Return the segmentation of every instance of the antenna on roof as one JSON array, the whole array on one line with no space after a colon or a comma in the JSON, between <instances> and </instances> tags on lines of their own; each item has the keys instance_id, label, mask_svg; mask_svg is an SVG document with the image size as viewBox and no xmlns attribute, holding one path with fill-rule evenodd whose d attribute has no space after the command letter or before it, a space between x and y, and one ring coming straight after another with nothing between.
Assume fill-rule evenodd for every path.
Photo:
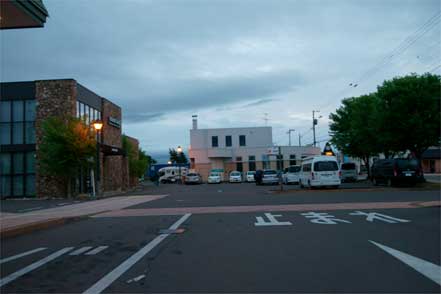
<instances>
[{"instance_id":1,"label":"antenna on roof","mask_svg":"<svg viewBox=\"0 0 441 294\"><path fill-rule=\"evenodd\" d=\"M264 113L264 118L263 119L265 122L265 126L267 126L269 120L268 115L268 113Z\"/></svg>"}]
</instances>

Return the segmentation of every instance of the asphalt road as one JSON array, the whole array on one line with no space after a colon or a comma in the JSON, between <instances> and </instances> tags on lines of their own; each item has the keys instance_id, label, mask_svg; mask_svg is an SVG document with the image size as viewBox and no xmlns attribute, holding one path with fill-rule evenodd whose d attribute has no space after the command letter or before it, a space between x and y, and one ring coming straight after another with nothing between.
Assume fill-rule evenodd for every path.
<instances>
[{"instance_id":1,"label":"asphalt road","mask_svg":"<svg viewBox=\"0 0 441 294\"><path fill-rule=\"evenodd\" d=\"M126 217L97 217L2 241L0 267L0 292L5 293L145 293L170 292L177 293L284 292L314 292L439 293L441 289L440 252L440 207L375 209L364 210L352 209L349 205L345 210L236 213L223 213ZM439 191L410 191L406 189L374 189L367 191L340 191L326 190L278 194L269 192L268 188L245 184L227 185L191 186L165 185L149 191L167 193L168 197L123 210L183 207L253 205L283 205L287 204L422 201L439 200ZM162 229L170 229L168 236ZM18 255L30 252L26 257Z\"/></svg>"}]
</instances>

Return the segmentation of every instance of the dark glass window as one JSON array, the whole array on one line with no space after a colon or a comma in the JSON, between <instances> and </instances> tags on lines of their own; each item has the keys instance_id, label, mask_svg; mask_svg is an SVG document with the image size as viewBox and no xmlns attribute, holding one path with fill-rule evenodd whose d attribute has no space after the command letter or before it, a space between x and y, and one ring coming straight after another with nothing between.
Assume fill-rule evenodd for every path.
<instances>
[{"instance_id":1,"label":"dark glass window","mask_svg":"<svg viewBox=\"0 0 441 294\"><path fill-rule=\"evenodd\" d=\"M10 174L11 166L11 157L9 153L1 153L0 156L0 174L5 175Z\"/></svg>"},{"instance_id":2,"label":"dark glass window","mask_svg":"<svg viewBox=\"0 0 441 294\"><path fill-rule=\"evenodd\" d=\"M35 144L35 123L33 122L26 122L25 125L25 143L28 144Z\"/></svg>"},{"instance_id":3,"label":"dark glass window","mask_svg":"<svg viewBox=\"0 0 441 294\"><path fill-rule=\"evenodd\" d=\"M290 154L290 165L296 165L297 164L296 159L296 155L292 154L291 156Z\"/></svg>"},{"instance_id":4,"label":"dark glass window","mask_svg":"<svg viewBox=\"0 0 441 294\"><path fill-rule=\"evenodd\" d=\"M239 138L239 146L246 146L246 139L245 135L240 135Z\"/></svg>"},{"instance_id":5,"label":"dark glass window","mask_svg":"<svg viewBox=\"0 0 441 294\"><path fill-rule=\"evenodd\" d=\"M21 174L20 176L14 176L13 179L13 195L16 196L23 196L24 192L24 187L23 182L24 178Z\"/></svg>"},{"instance_id":6,"label":"dark glass window","mask_svg":"<svg viewBox=\"0 0 441 294\"><path fill-rule=\"evenodd\" d=\"M226 143L226 147L231 147L232 145L232 137L233 136L229 135L225 137Z\"/></svg>"},{"instance_id":7,"label":"dark glass window","mask_svg":"<svg viewBox=\"0 0 441 294\"><path fill-rule=\"evenodd\" d=\"M23 125L24 125L21 121L20 123L16 122L14 123L13 124L13 133L12 144L23 144L24 142L23 129Z\"/></svg>"},{"instance_id":8,"label":"dark glass window","mask_svg":"<svg viewBox=\"0 0 441 294\"><path fill-rule=\"evenodd\" d=\"M27 152L26 155L26 172L29 173L35 173L35 153L34 151L32 152Z\"/></svg>"},{"instance_id":9,"label":"dark glass window","mask_svg":"<svg viewBox=\"0 0 441 294\"><path fill-rule=\"evenodd\" d=\"M236 157L236 161L239 162L243 161L242 160L242 157Z\"/></svg>"},{"instance_id":10,"label":"dark glass window","mask_svg":"<svg viewBox=\"0 0 441 294\"><path fill-rule=\"evenodd\" d=\"M22 153L13 153L13 170L14 174L22 174L24 171L24 154Z\"/></svg>"},{"instance_id":11,"label":"dark glass window","mask_svg":"<svg viewBox=\"0 0 441 294\"><path fill-rule=\"evenodd\" d=\"M11 108L11 102L9 101L1 101L0 104L0 122L10 122L11 120L11 112L10 106Z\"/></svg>"},{"instance_id":12,"label":"dark glass window","mask_svg":"<svg viewBox=\"0 0 441 294\"><path fill-rule=\"evenodd\" d=\"M26 100L25 103L25 121L31 122L29 121L35 121L36 115L36 101L34 100Z\"/></svg>"},{"instance_id":13,"label":"dark glass window","mask_svg":"<svg viewBox=\"0 0 441 294\"><path fill-rule=\"evenodd\" d=\"M338 166L336 162L334 161L320 161L314 163L314 171L318 172L319 171L336 171L338 170Z\"/></svg>"},{"instance_id":14,"label":"dark glass window","mask_svg":"<svg viewBox=\"0 0 441 294\"><path fill-rule=\"evenodd\" d=\"M11 124L9 123L0 123L0 144L4 145L8 145L11 144L11 138L10 134L11 130Z\"/></svg>"},{"instance_id":15,"label":"dark glass window","mask_svg":"<svg viewBox=\"0 0 441 294\"><path fill-rule=\"evenodd\" d=\"M249 171L255 171L256 169L256 165L255 161L249 161L248 166L249 164Z\"/></svg>"},{"instance_id":16,"label":"dark glass window","mask_svg":"<svg viewBox=\"0 0 441 294\"><path fill-rule=\"evenodd\" d=\"M0 186L1 195L2 197L11 196L11 177L9 176L1 176L0 181L1 179L1 188Z\"/></svg>"},{"instance_id":17,"label":"dark glass window","mask_svg":"<svg viewBox=\"0 0 441 294\"><path fill-rule=\"evenodd\" d=\"M35 196L35 175L29 175L27 176L26 177L26 196Z\"/></svg>"},{"instance_id":18,"label":"dark glass window","mask_svg":"<svg viewBox=\"0 0 441 294\"><path fill-rule=\"evenodd\" d=\"M250 155L248 158L249 161L255 161L256 160L255 157L256 156Z\"/></svg>"},{"instance_id":19,"label":"dark glass window","mask_svg":"<svg viewBox=\"0 0 441 294\"><path fill-rule=\"evenodd\" d=\"M218 147L218 136L212 136L212 147Z\"/></svg>"},{"instance_id":20,"label":"dark glass window","mask_svg":"<svg viewBox=\"0 0 441 294\"><path fill-rule=\"evenodd\" d=\"M23 101L21 100L17 101L13 101L13 121L16 122L25 120L23 118L24 109L23 106Z\"/></svg>"}]
</instances>

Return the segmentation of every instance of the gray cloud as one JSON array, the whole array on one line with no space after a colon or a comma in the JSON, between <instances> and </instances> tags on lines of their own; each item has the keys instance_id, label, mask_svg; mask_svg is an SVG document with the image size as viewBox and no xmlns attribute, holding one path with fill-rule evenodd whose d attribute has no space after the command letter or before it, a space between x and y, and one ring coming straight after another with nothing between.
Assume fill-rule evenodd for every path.
<instances>
[{"instance_id":1,"label":"gray cloud","mask_svg":"<svg viewBox=\"0 0 441 294\"><path fill-rule=\"evenodd\" d=\"M112 100L123 108L124 121L130 123L130 131L139 132L141 142L153 141L157 149L163 148L163 144L176 144L171 141L186 142L188 127L180 121L170 121L170 113L186 112L205 113L207 127L220 121L228 122L230 126L244 123L240 112L251 106L256 113L263 109L287 128L293 123L290 114L307 113L319 106L324 114L337 106L342 96L352 96L370 92L385 79L411 72L423 73L439 64L441 48L440 25L430 31L394 61L354 89L346 92L345 87L380 60L440 9L439 0L388 0L294 1L279 0L269 1L213 0L159 1L139 0L79 0L73 1L43 0L51 15L43 29L1 30L1 81L15 81L62 78L73 78L99 95ZM167 139L162 135L170 129L170 124L175 124L173 138ZM155 123L156 127L147 133L141 125L146 122ZM311 123L304 120L305 128ZM161 124L167 117L167 124Z\"/></svg>"}]
</instances>

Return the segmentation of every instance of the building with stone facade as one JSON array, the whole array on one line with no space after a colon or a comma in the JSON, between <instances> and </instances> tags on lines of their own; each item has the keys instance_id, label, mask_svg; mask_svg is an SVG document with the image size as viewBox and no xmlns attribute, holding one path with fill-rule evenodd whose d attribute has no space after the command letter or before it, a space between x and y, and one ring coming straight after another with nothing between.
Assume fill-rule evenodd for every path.
<instances>
[{"instance_id":1,"label":"building with stone facade","mask_svg":"<svg viewBox=\"0 0 441 294\"><path fill-rule=\"evenodd\" d=\"M321 154L321 150L317 147L289 146L278 146L274 152L274 147L271 127L224 128L208 129L198 129L197 124L197 119L194 115L193 122L193 127L190 131L190 144L189 149L190 167L198 171L205 181L211 170L224 171L224 179L227 179L228 173L235 170L243 172L261 169L273 169L282 170L291 165L296 165L300 164L302 159L309 156ZM279 147L281 156L278 155Z\"/></svg>"},{"instance_id":2,"label":"building with stone facade","mask_svg":"<svg viewBox=\"0 0 441 294\"><path fill-rule=\"evenodd\" d=\"M122 147L122 112L119 106L89 90L73 79L60 79L58 80L41 80L37 81L0 83L0 185L1 197L59 197L65 195L64 187L56 177L48 177L39 172L38 148L42 140L42 123L49 117L62 117L71 116L81 118L89 125L95 120L103 121L103 127L97 139L100 143L100 173L97 177L100 181L100 193L126 190L137 181L130 179L128 168L128 161ZM91 192L91 175L90 170L84 170L80 172L74 184L76 194L87 194ZM133 144L138 145L137 139L132 138Z\"/></svg>"}]
</instances>

